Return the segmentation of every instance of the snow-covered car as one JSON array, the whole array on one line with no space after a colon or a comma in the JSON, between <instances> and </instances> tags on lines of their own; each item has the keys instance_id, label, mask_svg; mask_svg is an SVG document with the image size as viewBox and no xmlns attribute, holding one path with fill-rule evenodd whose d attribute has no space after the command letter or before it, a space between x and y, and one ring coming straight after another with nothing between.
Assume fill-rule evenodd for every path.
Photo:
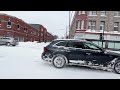
<instances>
[{"instance_id":1,"label":"snow-covered car","mask_svg":"<svg viewBox=\"0 0 120 90\"><path fill-rule=\"evenodd\" d=\"M0 37L0 45L5 45L10 46L10 45L14 46L18 45L18 41L11 37Z\"/></svg>"},{"instance_id":2,"label":"snow-covered car","mask_svg":"<svg viewBox=\"0 0 120 90\"><path fill-rule=\"evenodd\" d=\"M98 69L113 71L119 74L120 74L120 54L118 53L113 52L109 52L101 48L95 44L91 42L83 40L73 40L75 39L71 40L67 39L66 40L62 39L64 40L55 40L45 47L44 46L44 50L41 57L42 57L43 60L51 62L56 68L62 68L66 65L74 65L85 66Z\"/></svg>"}]
</instances>

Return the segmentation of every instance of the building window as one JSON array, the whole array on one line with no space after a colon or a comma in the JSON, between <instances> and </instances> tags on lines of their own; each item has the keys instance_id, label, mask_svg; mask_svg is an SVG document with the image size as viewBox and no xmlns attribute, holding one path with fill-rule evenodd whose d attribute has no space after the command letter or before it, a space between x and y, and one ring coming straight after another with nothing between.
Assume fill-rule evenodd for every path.
<instances>
[{"instance_id":1,"label":"building window","mask_svg":"<svg viewBox=\"0 0 120 90\"><path fill-rule=\"evenodd\" d=\"M17 28L17 30L20 30L20 25L18 23Z\"/></svg>"},{"instance_id":2,"label":"building window","mask_svg":"<svg viewBox=\"0 0 120 90\"><path fill-rule=\"evenodd\" d=\"M82 20L81 25L81 29L84 29L84 20Z\"/></svg>"},{"instance_id":3,"label":"building window","mask_svg":"<svg viewBox=\"0 0 120 90\"><path fill-rule=\"evenodd\" d=\"M41 33L41 36L43 36L43 33Z\"/></svg>"},{"instance_id":4,"label":"building window","mask_svg":"<svg viewBox=\"0 0 120 90\"><path fill-rule=\"evenodd\" d=\"M105 28L105 21L101 21L100 24L100 30L104 30Z\"/></svg>"},{"instance_id":5,"label":"building window","mask_svg":"<svg viewBox=\"0 0 120 90\"><path fill-rule=\"evenodd\" d=\"M82 14L85 14L85 11L82 11Z\"/></svg>"},{"instance_id":6,"label":"building window","mask_svg":"<svg viewBox=\"0 0 120 90\"><path fill-rule=\"evenodd\" d=\"M26 28L26 32L28 33L28 28Z\"/></svg>"},{"instance_id":7,"label":"building window","mask_svg":"<svg viewBox=\"0 0 120 90\"><path fill-rule=\"evenodd\" d=\"M25 25L24 30L24 32L28 33L28 29Z\"/></svg>"},{"instance_id":8,"label":"building window","mask_svg":"<svg viewBox=\"0 0 120 90\"><path fill-rule=\"evenodd\" d=\"M12 25L10 21L8 21L7 24L7 28L11 28L11 24Z\"/></svg>"},{"instance_id":9,"label":"building window","mask_svg":"<svg viewBox=\"0 0 120 90\"><path fill-rule=\"evenodd\" d=\"M97 15L97 12L96 11L92 11L92 15Z\"/></svg>"},{"instance_id":10,"label":"building window","mask_svg":"<svg viewBox=\"0 0 120 90\"><path fill-rule=\"evenodd\" d=\"M97 11L89 11L90 12L87 14L91 15L95 15L96 16L97 15Z\"/></svg>"},{"instance_id":11,"label":"building window","mask_svg":"<svg viewBox=\"0 0 120 90\"><path fill-rule=\"evenodd\" d=\"M106 15L106 11L101 11L101 16L105 16Z\"/></svg>"},{"instance_id":12,"label":"building window","mask_svg":"<svg viewBox=\"0 0 120 90\"><path fill-rule=\"evenodd\" d=\"M119 11L115 11L114 14L114 16L120 16L120 12Z\"/></svg>"},{"instance_id":13,"label":"building window","mask_svg":"<svg viewBox=\"0 0 120 90\"><path fill-rule=\"evenodd\" d=\"M26 32L26 27L24 27L24 32Z\"/></svg>"},{"instance_id":14,"label":"building window","mask_svg":"<svg viewBox=\"0 0 120 90\"><path fill-rule=\"evenodd\" d=\"M91 29L92 21L88 21L88 29Z\"/></svg>"},{"instance_id":15,"label":"building window","mask_svg":"<svg viewBox=\"0 0 120 90\"><path fill-rule=\"evenodd\" d=\"M114 25L114 31L118 31L119 26L119 22L115 22Z\"/></svg>"},{"instance_id":16,"label":"building window","mask_svg":"<svg viewBox=\"0 0 120 90\"><path fill-rule=\"evenodd\" d=\"M88 24L88 29L93 30L97 29L96 28L96 21L89 21Z\"/></svg>"},{"instance_id":17,"label":"building window","mask_svg":"<svg viewBox=\"0 0 120 90\"><path fill-rule=\"evenodd\" d=\"M43 31L43 28L40 30Z\"/></svg>"},{"instance_id":18,"label":"building window","mask_svg":"<svg viewBox=\"0 0 120 90\"><path fill-rule=\"evenodd\" d=\"M79 10L78 15L81 15L81 11L80 12Z\"/></svg>"},{"instance_id":19,"label":"building window","mask_svg":"<svg viewBox=\"0 0 120 90\"><path fill-rule=\"evenodd\" d=\"M96 28L96 21L92 21L92 26L91 30L95 30Z\"/></svg>"},{"instance_id":20,"label":"building window","mask_svg":"<svg viewBox=\"0 0 120 90\"><path fill-rule=\"evenodd\" d=\"M1 28L1 23L2 21L0 19L0 26Z\"/></svg>"},{"instance_id":21,"label":"building window","mask_svg":"<svg viewBox=\"0 0 120 90\"><path fill-rule=\"evenodd\" d=\"M34 33L32 29L31 32L32 35Z\"/></svg>"},{"instance_id":22,"label":"building window","mask_svg":"<svg viewBox=\"0 0 120 90\"><path fill-rule=\"evenodd\" d=\"M80 29L80 20L78 20L77 23L77 29Z\"/></svg>"}]
</instances>

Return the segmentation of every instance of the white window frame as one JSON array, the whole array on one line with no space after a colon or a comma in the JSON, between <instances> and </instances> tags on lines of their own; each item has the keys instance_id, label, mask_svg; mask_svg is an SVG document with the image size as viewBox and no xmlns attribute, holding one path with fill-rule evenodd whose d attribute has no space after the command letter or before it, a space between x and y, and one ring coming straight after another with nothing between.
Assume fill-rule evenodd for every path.
<instances>
[{"instance_id":1,"label":"white window frame","mask_svg":"<svg viewBox=\"0 0 120 90\"><path fill-rule=\"evenodd\" d=\"M114 14L115 18L117 16L120 16L120 11L115 11Z\"/></svg>"},{"instance_id":2,"label":"white window frame","mask_svg":"<svg viewBox=\"0 0 120 90\"><path fill-rule=\"evenodd\" d=\"M81 24L81 28L83 31L84 27L84 22L85 24L84 20L82 20Z\"/></svg>"},{"instance_id":3,"label":"white window frame","mask_svg":"<svg viewBox=\"0 0 120 90\"><path fill-rule=\"evenodd\" d=\"M94 15L94 12L96 16L97 15L97 11L92 11L92 15Z\"/></svg>"},{"instance_id":4,"label":"white window frame","mask_svg":"<svg viewBox=\"0 0 120 90\"><path fill-rule=\"evenodd\" d=\"M101 11L101 16L106 16L106 11Z\"/></svg>"},{"instance_id":5,"label":"white window frame","mask_svg":"<svg viewBox=\"0 0 120 90\"><path fill-rule=\"evenodd\" d=\"M79 19L77 22L77 29L81 29L80 28L81 23Z\"/></svg>"},{"instance_id":6,"label":"white window frame","mask_svg":"<svg viewBox=\"0 0 120 90\"><path fill-rule=\"evenodd\" d=\"M26 27L26 31L28 34L28 27Z\"/></svg>"},{"instance_id":7,"label":"white window frame","mask_svg":"<svg viewBox=\"0 0 120 90\"><path fill-rule=\"evenodd\" d=\"M92 15L92 11L89 11L88 14L90 17Z\"/></svg>"},{"instance_id":8,"label":"white window frame","mask_svg":"<svg viewBox=\"0 0 120 90\"><path fill-rule=\"evenodd\" d=\"M43 33L43 28L41 30Z\"/></svg>"},{"instance_id":9,"label":"white window frame","mask_svg":"<svg viewBox=\"0 0 120 90\"><path fill-rule=\"evenodd\" d=\"M85 14L85 10L84 12L83 10L81 14Z\"/></svg>"},{"instance_id":10,"label":"white window frame","mask_svg":"<svg viewBox=\"0 0 120 90\"><path fill-rule=\"evenodd\" d=\"M102 30L99 31L105 30L105 21L102 21L100 22L100 27L102 27ZM104 22L103 24L101 24L102 22ZM104 25L103 25L104 24Z\"/></svg>"},{"instance_id":11,"label":"white window frame","mask_svg":"<svg viewBox=\"0 0 120 90\"><path fill-rule=\"evenodd\" d=\"M80 12L79 10L78 15L81 15L81 11Z\"/></svg>"},{"instance_id":12,"label":"white window frame","mask_svg":"<svg viewBox=\"0 0 120 90\"><path fill-rule=\"evenodd\" d=\"M92 25L92 21L90 19L88 22L88 29L91 30ZM90 27L90 28L89 29L89 27Z\"/></svg>"},{"instance_id":13,"label":"white window frame","mask_svg":"<svg viewBox=\"0 0 120 90\"><path fill-rule=\"evenodd\" d=\"M1 26L2 20L0 20L0 28Z\"/></svg>"},{"instance_id":14,"label":"white window frame","mask_svg":"<svg viewBox=\"0 0 120 90\"><path fill-rule=\"evenodd\" d=\"M24 32L26 32L26 25L24 28Z\"/></svg>"},{"instance_id":15,"label":"white window frame","mask_svg":"<svg viewBox=\"0 0 120 90\"><path fill-rule=\"evenodd\" d=\"M8 20L7 24L7 28L11 28L11 27L12 23L11 21L9 21ZM8 26L8 22L10 22L11 24L10 26L9 24Z\"/></svg>"},{"instance_id":16,"label":"white window frame","mask_svg":"<svg viewBox=\"0 0 120 90\"><path fill-rule=\"evenodd\" d=\"M17 23L17 30L20 30L20 24L18 24ZM18 25L19 25L19 29L18 26Z\"/></svg>"},{"instance_id":17,"label":"white window frame","mask_svg":"<svg viewBox=\"0 0 120 90\"><path fill-rule=\"evenodd\" d=\"M119 31L119 22L114 22L114 31ZM118 30L115 30L116 27ZM118 25L117 26L117 24L118 24Z\"/></svg>"},{"instance_id":18,"label":"white window frame","mask_svg":"<svg viewBox=\"0 0 120 90\"><path fill-rule=\"evenodd\" d=\"M88 14L88 16L97 16L97 15L97 11L89 11ZM95 12L96 12L96 14L94 14Z\"/></svg>"},{"instance_id":19,"label":"white window frame","mask_svg":"<svg viewBox=\"0 0 120 90\"><path fill-rule=\"evenodd\" d=\"M92 21L91 30L94 30L96 29L96 21ZM93 24L94 22L95 24ZM94 26L94 29L93 28Z\"/></svg>"}]
</instances>

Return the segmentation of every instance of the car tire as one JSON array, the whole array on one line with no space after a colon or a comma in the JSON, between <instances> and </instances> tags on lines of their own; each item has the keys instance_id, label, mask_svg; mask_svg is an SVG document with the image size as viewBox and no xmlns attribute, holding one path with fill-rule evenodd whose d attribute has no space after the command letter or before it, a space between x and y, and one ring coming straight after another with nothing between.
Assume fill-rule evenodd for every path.
<instances>
[{"instance_id":1,"label":"car tire","mask_svg":"<svg viewBox=\"0 0 120 90\"><path fill-rule=\"evenodd\" d=\"M63 68L65 65L66 64L66 60L64 56L62 55L57 55L53 58L52 63L54 66L54 67L59 68Z\"/></svg>"},{"instance_id":2,"label":"car tire","mask_svg":"<svg viewBox=\"0 0 120 90\"><path fill-rule=\"evenodd\" d=\"M6 46L10 46L10 43L8 42L7 41Z\"/></svg>"},{"instance_id":3,"label":"car tire","mask_svg":"<svg viewBox=\"0 0 120 90\"><path fill-rule=\"evenodd\" d=\"M11 46L15 46L17 45L13 45Z\"/></svg>"},{"instance_id":4,"label":"car tire","mask_svg":"<svg viewBox=\"0 0 120 90\"><path fill-rule=\"evenodd\" d=\"M114 71L115 73L120 74L120 61L116 61L118 62L115 62L114 67Z\"/></svg>"}]
</instances>

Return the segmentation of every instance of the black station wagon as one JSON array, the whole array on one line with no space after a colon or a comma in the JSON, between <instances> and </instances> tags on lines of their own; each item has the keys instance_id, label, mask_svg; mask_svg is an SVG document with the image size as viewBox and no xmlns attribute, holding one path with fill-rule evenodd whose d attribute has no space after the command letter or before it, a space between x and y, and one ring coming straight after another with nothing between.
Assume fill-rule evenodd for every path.
<instances>
[{"instance_id":1,"label":"black station wagon","mask_svg":"<svg viewBox=\"0 0 120 90\"><path fill-rule=\"evenodd\" d=\"M57 68L62 68L66 65L73 65L86 66L92 68L105 70L109 71L113 71L119 74L120 74L120 55L119 53L111 52L109 50L109 52L101 48L95 44L91 42L84 40L65 39L61 39L63 40L55 40L50 43L50 44L45 47L44 48L44 52L42 54L42 59L46 61L50 62Z\"/></svg>"}]
</instances>

